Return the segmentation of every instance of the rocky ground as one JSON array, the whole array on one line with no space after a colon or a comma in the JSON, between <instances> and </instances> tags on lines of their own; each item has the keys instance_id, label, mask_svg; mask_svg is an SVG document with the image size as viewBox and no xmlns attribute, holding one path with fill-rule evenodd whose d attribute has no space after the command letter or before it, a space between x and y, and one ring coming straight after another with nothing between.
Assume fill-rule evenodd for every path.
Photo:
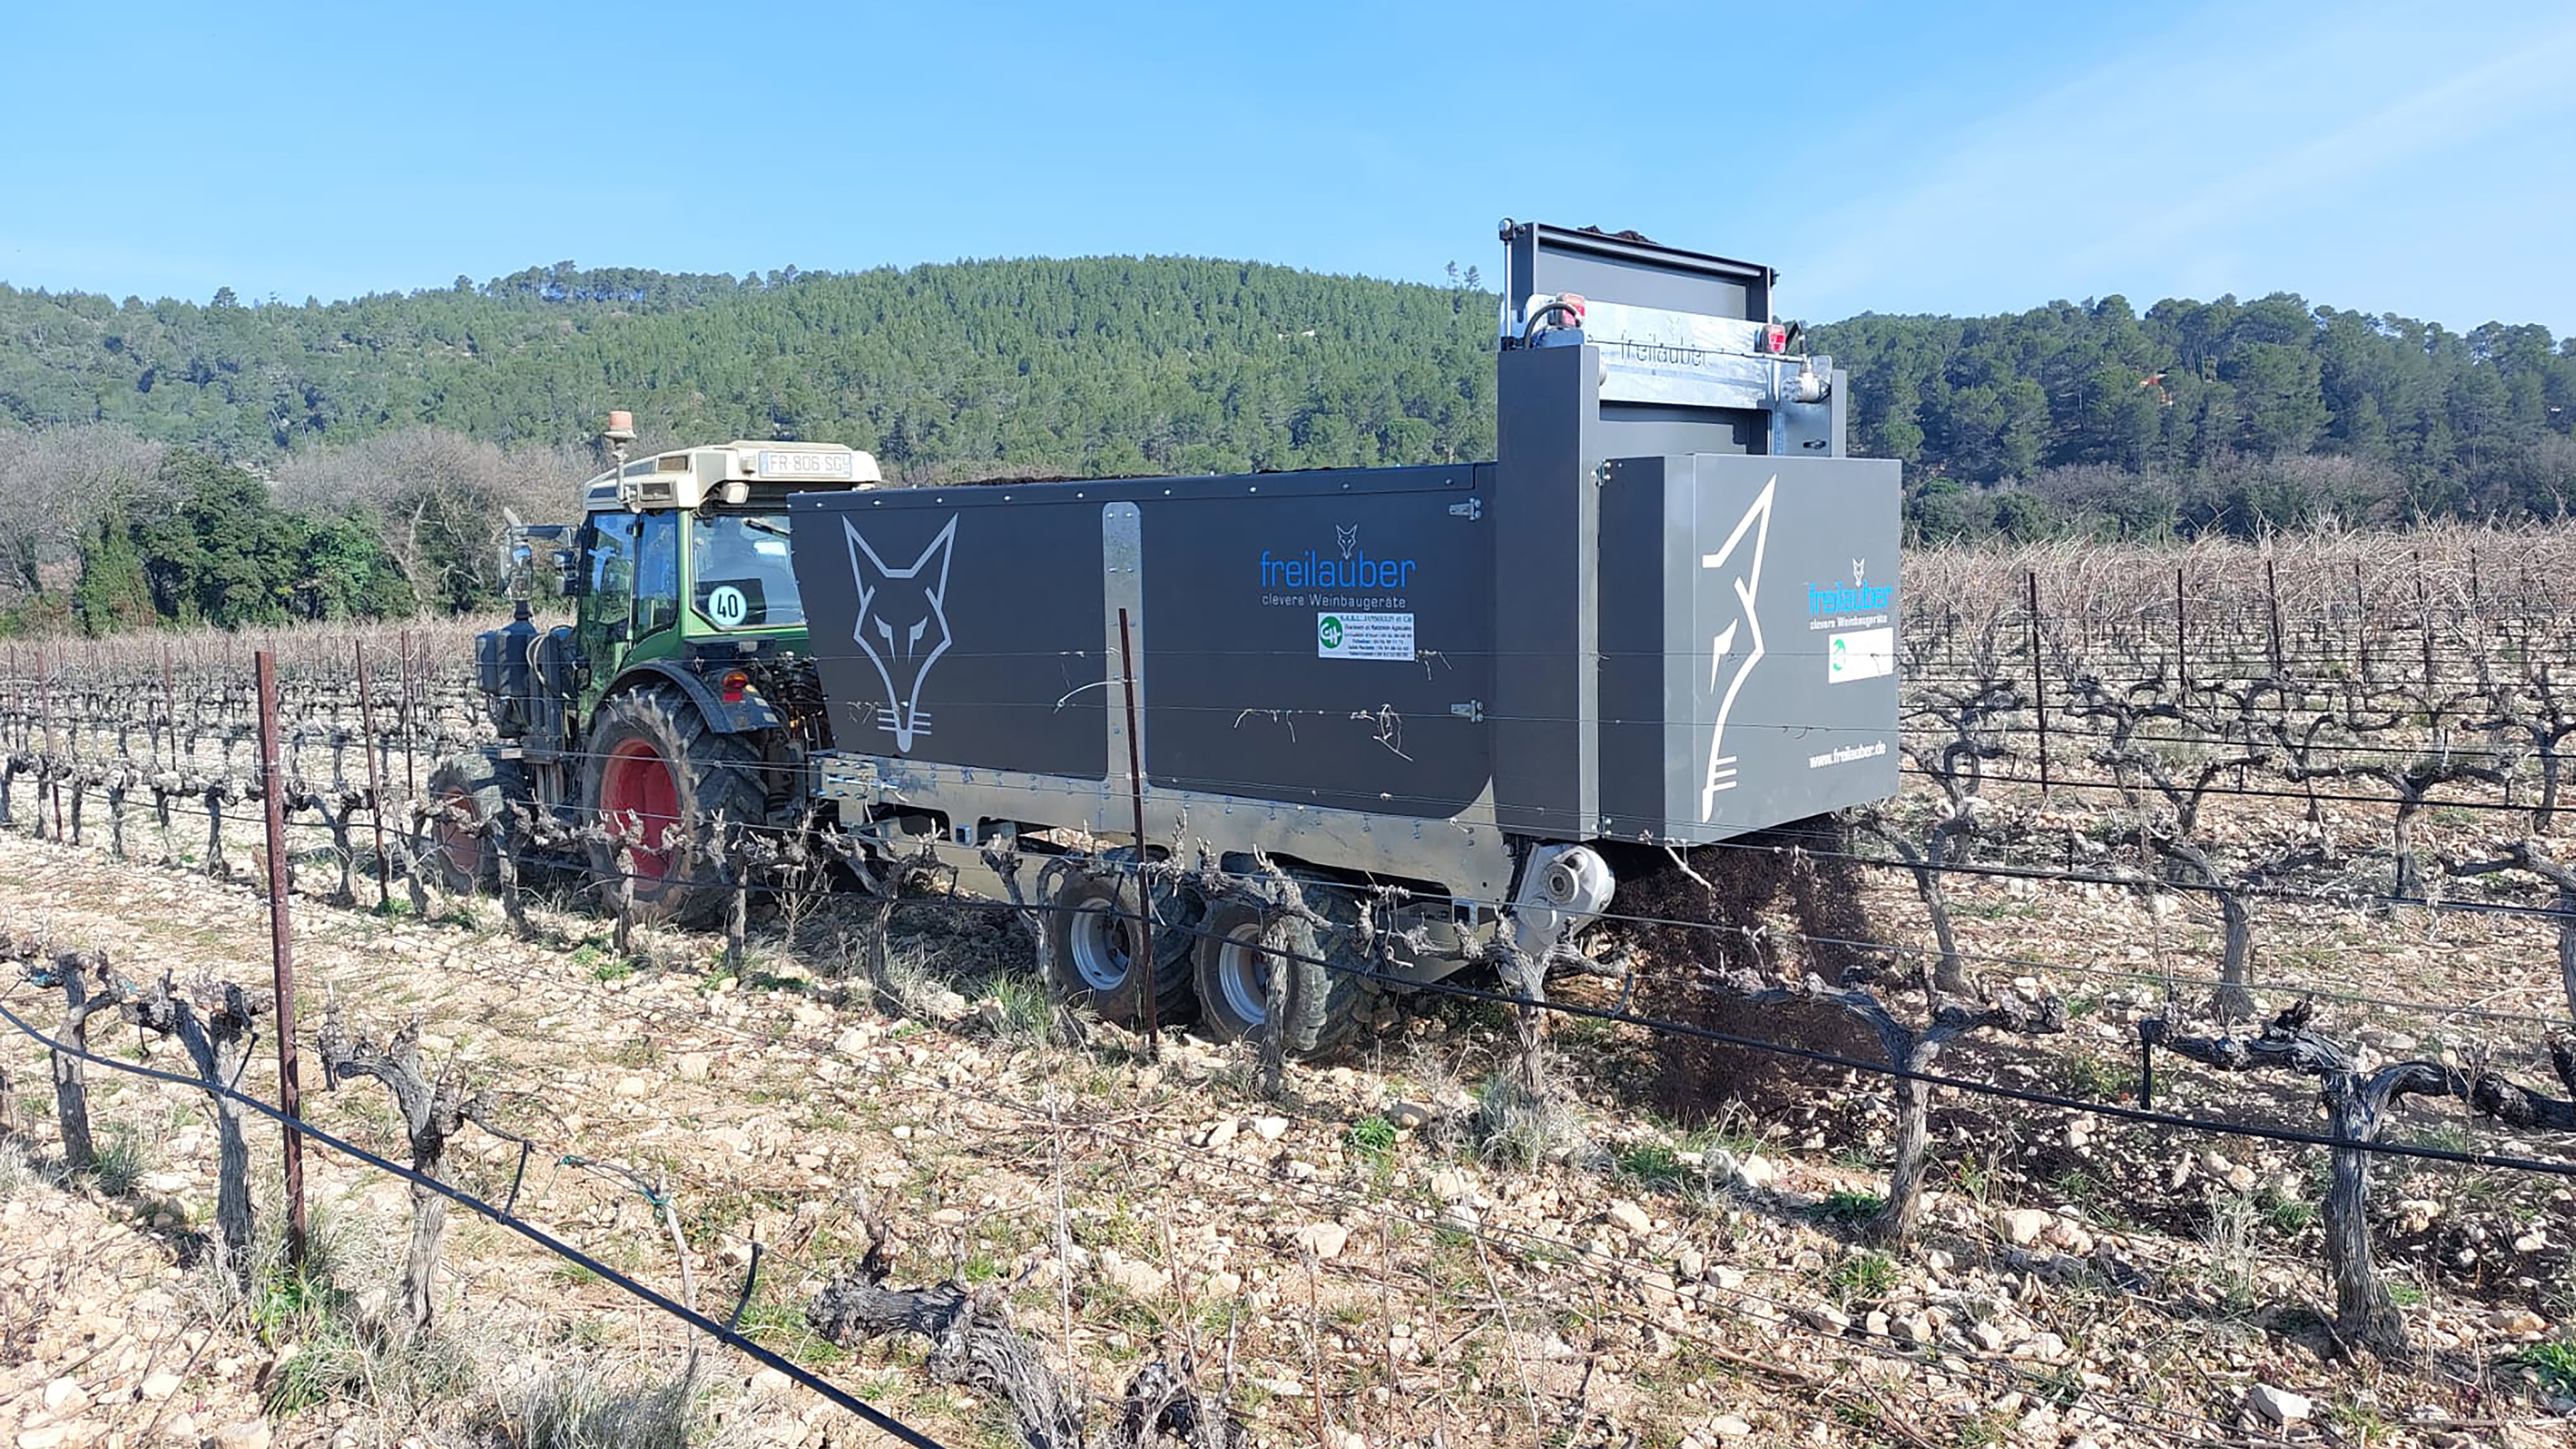
<instances>
[{"instance_id":1,"label":"rocky ground","mask_svg":"<svg viewBox=\"0 0 2576 1449\"><path fill-rule=\"evenodd\" d=\"M1886 1092L1874 1079L1802 1068L1748 1089L1750 1106L1689 1129L1650 1113L1654 1044L1630 1028L1567 1019L1555 1036L1564 1097L1544 1112L1504 1112L1488 1087L1512 1036L1506 1014L1452 1001L1395 1012L1346 1065L1294 1070L1274 1101L1242 1054L1175 1034L1154 1062L1121 1033L1052 1044L1015 922L922 905L898 916L894 1004L846 988L855 926L829 906L775 927L747 965L725 969L712 938L659 932L637 962L614 958L597 921L540 909L541 941L512 940L490 902L449 903L429 921L298 900L297 953L308 1040L326 998L378 1036L419 1015L426 1055L463 1073L536 1148L466 1132L454 1175L615 1269L724 1313L762 1250L741 1322L762 1342L951 1445L1017 1443L1004 1404L926 1374L919 1340L835 1346L806 1329L801 1311L886 1220L896 1285L952 1280L999 1295L1057 1369L1112 1398L1146 1361L1181 1365L1263 1445L2093 1445L2187 1441L2546 1446L2576 1435L2576 1294L2567 1279L2576 1203L2563 1180L2392 1166L2375 1189L2382 1252L2424 1357L2402 1372L2343 1356L2327 1328L2312 1154L1981 1100L1941 1101L1922 1241L1891 1255L1854 1233L1885 1186ZM318 1266L230 1288L207 1251L215 1145L201 1093L94 1072L93 1109L113 1170L63 1179L40 1051L0 1032L23 1129L0 1176L0 1444L670 1443L675 1403L695 1443L872 1444L884 1438L772 1370L713 1349L682 1395L687 1336L595 1275L460 1212L428 1340L396 1346L381 1331L409 1205L402 1185L326 1150L308 1157ZM106 950L126 974L267 978L265 913L247 887L0 834L0 926ZM1970 949L2155 970L2193 931L2113 891L2040 903L2004 882L1958 889ZM2152 989L2115 973L2048 983L2084 1005L2067 1039L1970 1048L1943 1066L2116 1101ZM2312 1096L2298 1083L2200 1079L2178 1061L2162 1072L2157 1106L2313 1123ZM324 1092L307 1062L308 1116L376 1152L402 1151L391 1100L371 1081ZM275 1131L253 1127L263 1220L275 1218ZM2463 1117L2428 1113L2420 1132L2461 1145L2503 1145ZM61 1001L22 983L0 1002L48 1026ZM1910 930L1911 895L1891 891L1873 910ZM2371 1029L2415 1048L2427 1031L2390 1018ZM130 1056L135 1035L109 1027L97 1039ZM2410 953L2469 954L2458 935Z\"/></svg>"},{"instance_id":2,"label":"rocky ground","mask_svg":"<svg viewBox=\"0 0 2576 1449\"><path fill-rule=\"evenodd\" d=\"M168 1233L88 1183L69 1188L46 1182L15 1154L2 1166L8 1199L0 1208L0 1340L15 1366L0 1374L0 1410L14 1427L13 1443L37 1449L55 1445L197 1443L209 1437L227 1446L271 1443L257 1390L259 1347L197 1312L192 1271L173 1260ZM156 1185L179 1187L181 1174L164 1173Z\"/></svg>"}]
</instances>

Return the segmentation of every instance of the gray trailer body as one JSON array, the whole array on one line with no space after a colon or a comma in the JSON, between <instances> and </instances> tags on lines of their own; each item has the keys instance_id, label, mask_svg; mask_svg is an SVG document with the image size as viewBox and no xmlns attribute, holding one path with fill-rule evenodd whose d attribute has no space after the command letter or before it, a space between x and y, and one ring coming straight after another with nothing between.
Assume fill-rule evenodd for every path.
<instances>
[{"instance_id":1,"label":"gray trailer body","mask_svg":"<svg viewBox=\"0 0 2576 1449\"><path fill-rule=\"evenodd\" d=\"M1126 842L1139 792L1152 848L1211 863L1257 850L1340 877L1394 881L1457 902L1461 919L1532 895L1524 867L1538 852L1603 843L1700 844L1893 794L1897 768L1898 465L1842 457L1842 400L1827 363L1758 352L1773 280L1769 269L1589 234L1507 225L1512 318L1569 291L1589 302L1585 329L1508 326L1498 364L1499 460L1491 464L802 494L794 498L794 560L835 737L818 782L851 826L938 844L966 858L992 839L1050 827ZM1130 780L1126 694L1135 689L1142 781Z\"/></svg>"}]
</instances>

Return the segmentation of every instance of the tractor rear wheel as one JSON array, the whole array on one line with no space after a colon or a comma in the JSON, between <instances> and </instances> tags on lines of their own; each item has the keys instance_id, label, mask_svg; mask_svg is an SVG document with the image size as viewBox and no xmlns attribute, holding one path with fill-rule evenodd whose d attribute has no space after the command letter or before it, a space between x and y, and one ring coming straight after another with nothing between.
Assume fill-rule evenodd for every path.
<instances>
[{"instance_id":1,"label":"tractor rear wheel","mask_svg":"<svg viewBox=\"0 0 2576 1449\"><path fill-rule=\"evenodd\" d=\"M433 872L442 888L451 894L464 895L492 887L498 881L498 856L479 827L527 796L523 774L515 762L499 760L479 751L451 757L434 768L428 780L428 796L441 813L421 820L415 835L414 856Z\"/></svg>"},{"instance_id":2,"label":"tractor rear wheel","mask_svg":"<svg viewBox=\"0 0 2576 1449\"><path fill-rule=\"evenodd\" d=\"M685 696L663 685L616 694L595 714L584 772L586 797L603 832L628 834L635 917L701 925L719 916L731 895L717 867L701 853L719 813L728 828L761 825L767 812L760 753L745 736L715 733ZM593 878L613 901L621 872L618 844L593 833L588 848Z\"/></svg>"}]
</instances>

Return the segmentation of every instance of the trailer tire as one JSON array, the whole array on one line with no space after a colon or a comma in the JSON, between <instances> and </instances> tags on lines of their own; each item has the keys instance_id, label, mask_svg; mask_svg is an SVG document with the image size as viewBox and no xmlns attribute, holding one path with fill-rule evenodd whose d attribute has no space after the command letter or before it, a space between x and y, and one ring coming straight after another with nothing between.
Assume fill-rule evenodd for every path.
<instances>
[{"instance_id":1,"label":"trailer tire","mask_svg":"<svg viewBox=\"0 0 2576 1449\"><path fill-rule=\"evenodd\" d=\"M759 825L767 814L760 755L746 737L715 732L686 697L669 686L650 686L611 696L595 714L584 771L584 796L603 827L628 819L640 823L647 842L633 847L634 917L639 920L703 926L723 913L731 893L714 866L694 857L706 822L720 811L728 823ZM594 832L587 845L593 881L612 894L619 884L618 848Z\"/></svg>"},{"instance_id":2,"label":"trailer tire","mask_svg":"<svg viewBox=\"0 0 2576 1449\"><path fill-rule=\"evenodd\" d=\"M1048 940L1045 983L1051 1002L1091 1008L1104 1020L1132 1030L1144 1029L1145 974L1133 968L1131 931L1136 911L1135 877L1113 871L1067 871L1050 898L1044 925ZM1192 985L1192 951L1204 905L1195 891L1160 881L1151 885L1154 920L1152 985L1157 1029L1184 1026L1197 1018L1198 1004Z\"/></svg>"},{"instance_id":3,"label":"trailer tire","mask_svg":"<svg viewBox=\"0 0 2576 1449\"><path fill-rule=\"evenodd\" d=\"M518 765L478 751L454 756L435 766L428 779L428 797L435 806L463 809L469 820L425 816L417 823L413 855L434 873L442 889L453 895L469 895L496 886L499 875L497 855L475 825L501 815L513 802L526 798L524 777Z\"/></svg>"},{"instance_id":4,"label":"trailer tire","mask_svg":"<svg viewBox=\"0 0 2576 1449\"><path fill-rule=\"evenodd\" d=\"M1222 1043L1259 1037L1267 1027L1266 991L1271 969L1289 971L1284 1042L1287 1055L1303 1060L1326 1056L1347 1045L1359 1033L1370 994L1365 964L1341 931L1320 940L1311 921L1242 896L1212 903L1201 926L1195 964L1203 1028ZM1305 887L1307 906L1330 919L1329 887Z\"/></svg>"}]
</instances>

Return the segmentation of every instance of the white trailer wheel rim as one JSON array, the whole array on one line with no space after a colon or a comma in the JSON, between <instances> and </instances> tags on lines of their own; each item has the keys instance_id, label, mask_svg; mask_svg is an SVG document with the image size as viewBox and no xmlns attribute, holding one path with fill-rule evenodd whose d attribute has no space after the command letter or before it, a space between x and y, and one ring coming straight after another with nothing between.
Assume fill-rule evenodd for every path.
<instances>
[{"instance_id":1,"label":"white trailer wheel rim","mask_svg":"<svg viewBox=\"0 0 2576 1449\"><path fill-rule=\"evenodd\" d=\"M1269 954L1258 945L1262 927L1257 923L1246 923L1228 936L1220 948L1217 973L1219 988L1229 1011L1248 1026L1257 1027L1265 1024L1270 965Z\"/></svg>"},{"instance_id":2,"label":"white trailer wheel rim","mask_svg":"<svg viewBox=\"0 0 2576 1449\"><path fill-rule=\"evenodd\" d=\"M1069 945L1075 971L1085 985L1095 991L1111 991L1124 984L1133 966L1128 937L1131 923L1117 913L1117 903L1109 898L1096 896L1079 904Z\"/></svg>"}]
</instances>

